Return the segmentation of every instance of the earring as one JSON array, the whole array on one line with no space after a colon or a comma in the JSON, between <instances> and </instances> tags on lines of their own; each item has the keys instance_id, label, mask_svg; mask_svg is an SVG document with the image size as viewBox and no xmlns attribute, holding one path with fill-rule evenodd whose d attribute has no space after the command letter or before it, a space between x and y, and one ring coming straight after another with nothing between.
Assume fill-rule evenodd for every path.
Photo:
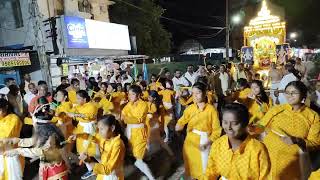
<instances>
[{"instance_id":1,"label":"earring","mask_svg":"<svg viewBox=\"0 0 320 180\"><path fill-rule=\"evenodd\" d=\"M305 102L305 98L300 102L304 104Z\"/></svg>"}]
</instances>

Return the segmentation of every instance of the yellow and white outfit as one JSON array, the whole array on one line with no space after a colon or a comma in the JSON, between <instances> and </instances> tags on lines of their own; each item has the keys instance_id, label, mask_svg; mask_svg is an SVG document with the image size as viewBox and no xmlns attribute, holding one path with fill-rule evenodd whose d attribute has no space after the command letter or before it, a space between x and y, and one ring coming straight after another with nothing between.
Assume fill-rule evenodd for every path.
<instances>
[{"instance_id":1,"label":"yellow and white outfit","mask_svg":"<svg viewBox=\"0 0 320 180\"><path fill-rule=\"evenodd\" d=\"M129 102L123 109L122 113L123 115L124 121L127 125L126 134L129 141L129 143L132 149L133 155L136 159L143 159L144 156L146 151L147 143L147 136L146 121L148 110L148 103L141 100L136 101L138 102L132 103L134 102Z\"/></svg>"},{"instance_id":2,"label":"yellow and white outfit","mask_svg":"<svg viewBox=\"0 0 320 180\"><path fill-rule=\"evenodd\" d=\"M3 152L11 149L15 148L10 145L8 145L0 144L0 180L22 180L23 176L23 171L24 167L23 158L17 155L18 156L7 157L2 155ZM16 138L20 136L20 132L22 127L22 124L19 118L19 117L14 114L10 114L0 119L0 139L7 138Z\"/></svg>"},{"instance_id":3,"label":"yellow and white outfit","mask_svg":"<svg viewBox=\"0 0 320 180\"><path fill-rule=\"evenodd\" d=\"M293 180L300 179L301 177L299 162L299 153L301 150L299 146L295 144L291 145L288 145L281 140L280 136L287 136L287 135L303 139L306 143L307 149L311 150L319 148L320 144L320 122L318 114L309 108L305 106L296 111L295 112L289 104L285 104L276 106L275 106L266 113L262 120L257 123L266 128L267 134L263 141L266 146L267 147L272 165L271 170L273 180L288 179Z\"/></svg>"},{"instance_id":4,"label":"yellow and white outfit","mask_svg":"<svg viewBox=\"0 0 320 180\"><path fill-rule=\"evenodd\" d=\"M206 104L204 109L201 111L196 104L192 104L185 110L182 117L178 120L177 124L181 127L188 124L187 130L187 134L186 138L184 142L183 151L184 162L186 174L191 177L196 179L200 179L206 170L210 146L206 149L202 151L200 149L200 145L206 144L210 141L214 142L218 138L220 137L222 128L221 129L217 111L211 104Z\"/></svg>"},{"instance_id":5,"label":"yellow and white outfit","mask_svg":"<svg viewBox=\"0 0 320 180\"><path fill-rule=\"evenodd\" d=\"M230 146L228 136L224 135L213 143L211 149L207 168L205 176L201 179L206 180L206 179L210 180L217 179L220 175L222 178L220 179L239 180L266 180L270 172L271 164L269 159L268 152L264 144L253 138L249 136L242 143L237 150L233 151Z\"/></svg>"},{"instance_id":6,"label":"yellow and white outfit","mask_svg":"<svg viewBox=\"0 0 320 180\"><path fill-rule=\"evenodd\" d=\"M99 147L101 155L101 162L94 165L93 172L98 175L97 176L96 180L124 180L124 173L123 169L125 153L125 146L121 139L119 135L109 140L103 139L100 135L96 135L97 140L99 144Z\"/></svg>"},{"instance_id":7,"label":"yellow and white outfit","mask_svg":"<svg viewBox=\"0 0 320 180\"><path fill-rule=\"evenodd\" d=\"M52 118L52 122L56 124L61 130L65 136L65 138L68 138L71 134L72 136L73 129L72 118L68 117L67 114L68 113L72 111L73 105L72 103L68 101L69 102L63 102L56 108L55 113L55 117Z\"/></svg>"},{"instance_id":8,"label":"yellow and white outfit","mask_svg":"<svg viewBox=\"0 0 320 180\"><path fill-rule=\"evenodd\" d=\"M173 103L175 99L175 91L168 89L163 90L159 91L159 95L162 96L162 102L164 109L163 113L164 127L165 132L166 136L165 141L166 143L168 140L169 134L169 130L168 125L174 118Z\"/></svg>"},{"instance_id":9,"label":"yellow and white outfit","mask_svg":"<svg viewBox=\"0 0 320 180\"><path fill-rule=\"evenodd\" d=\"M113 103L106 98L105 97L101 99L99 103L99 107L103 109L103 115L111 114L114 109L114 107Z\"/></svg>"},{"instance_id":10,"label":"yellow and white outfit","mask_svg":"<svg viewBox=\"0 0 320 180\"><path fill-rule=\"evenodd\" d=\"M74 107L73 112L77 114L82 114L86 117L82 118L78 117L75 119L79 122L78 123L77 127L74 129L73 133L77 135L76 142L77 153L86 153L90 156L92 157L98 155L99 153L98 147L94 140L93 140L89 142L87 141L90 140L90 136L94 136L96 132L96 128L95 124L96 122L96 118L98 111L97 107L91 102L90 102ZM90 143L89 145L87 144Z\"/></svg>"}]
</instances>

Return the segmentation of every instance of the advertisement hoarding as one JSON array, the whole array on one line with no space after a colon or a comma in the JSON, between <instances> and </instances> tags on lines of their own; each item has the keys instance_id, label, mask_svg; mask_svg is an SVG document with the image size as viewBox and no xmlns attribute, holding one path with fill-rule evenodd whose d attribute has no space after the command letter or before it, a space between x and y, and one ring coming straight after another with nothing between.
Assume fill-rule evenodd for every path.
<instances>
[{"instance_id":1,"label":"advertisement hoarding","mask_svg":"<svg viewBox=\"0 0 320 180\"><path fill-rule=\"evenodd\" d=\"M102 49L123 50L131 50L128 26L124 25L104 22L87 19L76 17L64 16L65 29L67 34L67 48L83 48Z\"/></svg>"}]
</instances>

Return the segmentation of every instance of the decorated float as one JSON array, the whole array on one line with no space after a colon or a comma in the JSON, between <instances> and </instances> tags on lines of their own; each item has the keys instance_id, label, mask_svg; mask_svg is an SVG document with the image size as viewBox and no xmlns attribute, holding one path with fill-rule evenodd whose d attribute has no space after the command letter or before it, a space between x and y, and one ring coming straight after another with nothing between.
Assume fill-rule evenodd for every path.
<instances>
[{"instance_id":1,"label":"decorated float","mask_svg":"<svg viewBox=\"0 0 320 180\"><path fill-rule=\"evenodd\" d=\"M258 13L257 17L250 20L249 25L244 27L244 46L242 49L242 58L243 62L249 63L253 63L254 68L261 74L266 73L270 66L271 62L282 63L287 57L288 53L288 44L285 44L286 38L286 23L280 20L280 18L271 14L271 12L268 8L266 0L263 0L261 9Z\"/></svg>"}]
</instances>

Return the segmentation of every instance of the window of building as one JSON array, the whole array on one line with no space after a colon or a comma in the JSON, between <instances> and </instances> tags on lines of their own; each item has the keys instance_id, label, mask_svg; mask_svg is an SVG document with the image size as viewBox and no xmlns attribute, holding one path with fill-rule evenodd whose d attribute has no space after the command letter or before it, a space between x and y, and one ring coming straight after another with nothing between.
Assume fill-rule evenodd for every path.
<instances>
[{"instance_id":1,"label":"window of building","mask_svg":"<svg viewBox=\"0 0 320 180\"><path fill-rule=\"evenodd\" d=\"M12 8L14 16L15 22L15 27L18 28L23 27L23 21L21 9L20 2L20 0L12 0Z\"/></svg>"},{"instance_id":2,"label":"window of building","mask_svg":"<svg viewBox=\"0 0 320 180\"><path fill-rule=\"evenodd\" d=\"M11 29L19 28L23 27L23 20L21 8L20 4L20 0L1 0L0 3L0 27Z\"/></svg>"}]
</instances>

